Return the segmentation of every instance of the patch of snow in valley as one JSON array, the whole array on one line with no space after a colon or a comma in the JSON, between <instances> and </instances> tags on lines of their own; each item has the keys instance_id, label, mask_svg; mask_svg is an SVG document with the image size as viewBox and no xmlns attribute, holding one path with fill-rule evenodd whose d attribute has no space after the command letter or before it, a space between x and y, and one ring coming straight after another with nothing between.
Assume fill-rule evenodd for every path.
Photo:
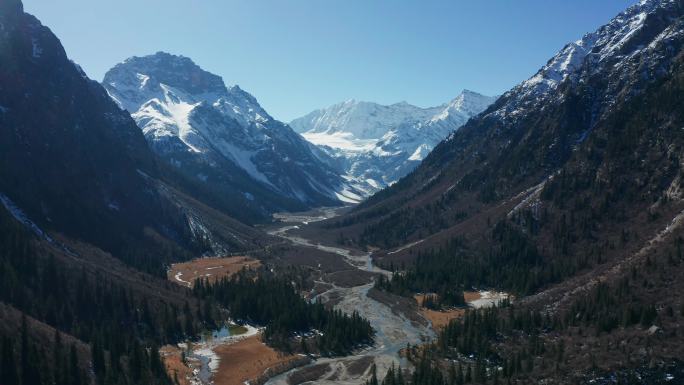
<instances>
[{"instance_id":1,"label":"patch of snow in valley","mask_svg":"<svg viewBox=\"0 0 684 385\"><path fill-rule=\"evenodd\" d=\"M500 302L510 298L509 294L503 292L485 291L480 291L480 298L469 302L468 303L471 307L476 308L487 308L497 306Z\"/></svg>"},{"instance_id":2,"label":"patch of snow in valley","mask_svg":"<svg viewBox=\"0 0 684 385\"><path fill-rule=\"evenodd\" d=\"M348 189L349 188L345 188L338 192L335 192L336 197L341 201L345 203L349 203L353 204L361 202L363 199L363 197Z\"/></svg>"},{"instance_id":3,"label":"patch of snow in valley","mask_svg":"<svg viewBox=\"0 0 684 385\"><path fill-rule=\"evenodd\" d=\"M188 287L192 287L192 286L191 282L187 281L182 279L183 273L178 271L174 277L175 280L184 284Z\"/></svg>"},{"instance_id":4,"label":"patch of snow in valley","mask_svg":"<svg viewBox=\"0 0 684 385\"><path fill-rule=\"evenodd\" d=\"M220 364L220 358L214 351L215 348L219 346L232 344L258 334L261 329L248 325L243 325L247 330L245 333L237 335L230 335L214 338L205 339L195 345L195 347L192 352L192 356L198 358L202 365L198 375L202 383L209 383L211 375L217 371Z\"/></svg>"}]
</instances>

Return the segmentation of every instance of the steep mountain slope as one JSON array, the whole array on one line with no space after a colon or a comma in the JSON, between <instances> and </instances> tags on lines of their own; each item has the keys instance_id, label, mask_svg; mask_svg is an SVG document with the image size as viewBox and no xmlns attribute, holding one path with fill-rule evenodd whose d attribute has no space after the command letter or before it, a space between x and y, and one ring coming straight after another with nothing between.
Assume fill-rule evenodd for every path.
<instances>
[{"instance_id":1,"label":"steep mountain slope","mask_svg":"<svg viewBox=\"0 0 684 385\"><path fill-rule=\"evenodd\" d=\"M680 279L684 273L684 204L681 193L681 158L684 147L684 111L681 106L684 89L684 59L680 54L669 75L652 85L608 115L558 175L548 182L538 195L500 205L509 218L496 224L489 247L470 247L458 237L437 252L420 252L416 265L387 286L389 290L430 290L429 285L447 287L491 285L522 293L541 290L528 297L518 296L513 304L501 309L472 313L450 325L430 348L431 354L415 354L413 364L446 374L451 366L474 370L475 382L500 382L566 384L664 384L681 382L684 377L684 345L679 331L684 320L684 282ZM477 357L476 365L462 358ZM472 239L472 230L459 233ZM416 381L415 385L436 383ZM491 215L497 212L491 208L486 214ZM432 357L421 364L421 357ZM478 266L474 253L482 262ZM483 225L481 231L490 231Z\"/></svg>"},{"instance_id":2,"label":"steep mountain slope","mask_svg":"<svg viewBox=\"0 0 684 385\"><path fill-rule=\"evenodd\" d=\"M168 198L175 190L161 180L168 172L160 169L136 123L111 100L102 86L86 77L79 67L68 59L58 39L33 16L23 13L20 2L3 2L0 36L0 164L0 195L2 203L15 213L20 212L48 233L56 232L94 244L139 267L161 270L163 261L212 251L207 242L207 232L199 232L190 215L195 209ZM254 248L257 239L265 237L252 229L237 223L230 223L231 233L223 238L231 240L220 247L235 250Z\"/></svg>"},{"instance_id":3,"label":"steep mountain slope","mask_svg":"<svg viewBox=\"0 0 684 385\"><path fill-rule=\"evenodd\" d=\"M108 382L124 384L172 384L163 369L155 347L167 342L194 335L204 327L210 326L199 313L200 302L189 291L164 279L139 272L94 246L61 237L53 238L37 235L35 223L32 234L25 220L18 222L15 214L0 206L0 326L0 339L3 345L0 363L0 379L4 385L91 384Z\"/></svg>"},{"instance_id":4,"label":"steep mountain slope","mask_svg":"<svg viewBox=\"0 0 684 385\"><path fill-rule=\"evenodd\" d=\"M393 186L371 198L336 225L344 227L352 225L347 234L361 234L364 242L397 245L422 239L426 236L457 226L467 226L477 218L494 223L509 212L486 213L502 205L528 198L527 203L534 202L548 180L552 180L568 162L585 148L595 151L587 141L611 114L659 80L672 74L673 63L682 50L681 3L676 1L644 1L622 13L605 26L564 48L534 76L505 94L487 110L437 146L417 170ZM607 138L606 145L618 142L627 134L620 132L613 138ZM605 176L597 169L597 181ZM660 125L651 129L665 129Z\"/></svg>"},{"instance_id":5,"label":"steep mountain slope","mask_svg":"<svg viewBox=\"0 0 684 385\"><path fill-rule=\"evenodd\" d=\"M339 204L341 200L354 201L359 198L350 191L324 154L316 150L286 125L272 118L258 103L254 97L236 86L227 88L220 77L203 70L188 58L160 52L150 56L130 58L111 69L105 76L103 85L121 108L130 112L140 127L153 150L168 163L195 183L213 191L215 196L223 197L223 206L236 216L250 209L254 217L266 218L269 213L280 210L301 210L315 206Z\"/></svg>"},{"instance_id":6,"label":"steep mountain slope","mask_svg":"<svg viewBox=\"0 0 684 385\"><path fill-rule=\"evenodd\" d=\"M386 106L368 102L361 102L352 100L313 112L290 123L293 128L311 142L319 146L332 157L338 160L350 179L367 184L369 191L375 191L393 183L414 169L437 144L461 126L470 118L485 110L496 99L465 90L452 101L441 106L429 108L420 108L404 102Z\"/></svg>"},{"instance_id":7,"label":"steep mountain slope","mask_svg":"<svg viewBox=\"0 0 684 385\"><path fill-rule=\"evenodd\" d=\"M226 217L220 232L208 231L205 218L196 218L196 213L220 215L159 180L168 173L157 167L155 158L133 120L116 106L98 83L90 80L67 57L58 39L16 0L0 1L0 186L0 381L3 385L136 384L172 385L155 347L167 342L196 336L198 330L214 325L198 312L201 302L185 289L139 270L166 275L164 263L211 251L215 245L241 251L267 237Z\"/></svg>"},{"instance_id":8,"label":"steep mountain slope","mask_svg":"<svg viewBox=\"0 0 684 385\"><path fill-rule=\"evenodd\" d=\"M536 75L505 94L495 104L436 147L415 172L368 200L348 215L302 231L327 231L327 239L367 247L391 248L386 252L373 253L374 262L401 272L380 285L382 289L403 294L448 292L470 288L494 288L514 293L517 300L508 308L473 312L448 326L437 342L413 353L413 363L418 367L413 384L447 384L447 374L465 370L479 383L530 383L569 384L652 383L682 382L682 323L684 319L681 277L683 272L684 162L684 1L646 0L626 10L604 26L560 50Z\"/></svg>"}]
</instances>

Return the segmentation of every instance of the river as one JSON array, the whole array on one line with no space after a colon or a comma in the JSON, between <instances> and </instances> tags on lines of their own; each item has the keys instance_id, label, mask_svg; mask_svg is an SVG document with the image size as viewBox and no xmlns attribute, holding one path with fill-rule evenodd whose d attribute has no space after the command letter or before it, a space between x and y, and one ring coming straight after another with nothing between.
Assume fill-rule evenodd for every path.
<instances>
[{"instance_id":1,"label":"river","mask_svg":"<svg viewBox=\"0 0 684 385\"><path fill-rule=\"evenodd\" d=\"M291 370L269 380L267 385L287 385L291 376L306 378L309 382L319 384L363 384L368 377L369 369L358 371L359 363L374 362L380 379L392 365L407 364L400 359L398 352L408 344L415 345L434 337L434 333L430 328L413 323L404 317L392 311L390 307L369 297L368 293L374 283L369 283L354 287L340 287L333 285L331 289L317 296L324 302L329 298L342 298L334 307L349 314L355 311L369 320L375 331L375 344L351 356L335 358L321 358L311 364ZM391 272L381 269L372 263L371 253L363 253L342 248L322 245L289 233L293 230L311 223L336 216L336 209L326 209L310 214L281 214L276 217L283 222L283 226L269 231L269 233L286 239L296 244L313 247L326 252L337 254L351 265L360 270L391 276Z\"/></svg>"}]
</instances>

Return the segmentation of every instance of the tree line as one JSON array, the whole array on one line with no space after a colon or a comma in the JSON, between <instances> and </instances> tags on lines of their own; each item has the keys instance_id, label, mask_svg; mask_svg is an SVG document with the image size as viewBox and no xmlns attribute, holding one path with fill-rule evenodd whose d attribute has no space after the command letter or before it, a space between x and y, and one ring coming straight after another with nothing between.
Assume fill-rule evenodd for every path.
<instances>
[{"instance_id":1,"label":"tree line","mask_svg":"<svg viewBox=\"0 0 684 385\"><path fill-rule=\"evenodd\" d=\"M199 298L215 302L229 310L233 319L239 322L246 322L265 326L264 337L267 342L278 349L290 352L294 350L307 353L309 349L316 350L325 355L344 355L361 345L371 343L374 332L369 322L356 312L348 315L338 310L328 309L319 302L310 302L301 297L293 285L294 278L286 276L278 276L263 269L257 272L249 271L245 269L230 278L225 277L211 284L208 280L201 280L196 283L193 290ZM297 334L301 339L300 345L293 345L293 338Z\"/></svg>"},{"instance_id":2,"label":"tree line","mask_svg":"<svg viewBox=\"0 0 684 385\"><path fill-rule=\"evenodd\" d=\"M202 320L194 298L186 296L188 302L183 306L173 301L160 298L131 287L126 282L100 270L91 271L78 263L68 263L48 249L38 245L33 236L0 211L0 286L0 301L13 307L23 314L52 327L59 331L52 342L32 346L24 336L35 334L25 323L18 341L12 333L3 335L2 376L9 376L4 384L40 385L57 383L61 377L69 383L91 383L92 374L98 384L171 384L170 380L160 366L157 346L195 336L200 330L211 326ZM72 348L61 343L61 332L89 344L94 373L63 373L64 368L76 365L73 361L79 359L68 352ZM41 367L29 368L20 363L15 377L9 367L22 362L30 362ZM80 367L87 367L88 363L80 362ZM38 378L36 372L46 373ZM184 297L180 293L176 299ZM10 377L18 379L10 381Z\"/></svg>"}]
</instances>

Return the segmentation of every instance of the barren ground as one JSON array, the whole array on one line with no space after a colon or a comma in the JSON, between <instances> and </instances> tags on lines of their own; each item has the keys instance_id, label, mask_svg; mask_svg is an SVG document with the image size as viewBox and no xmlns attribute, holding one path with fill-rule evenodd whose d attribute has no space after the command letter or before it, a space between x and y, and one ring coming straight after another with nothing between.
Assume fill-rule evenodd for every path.
<instances>
[{"instance_id":1,"label":"barren ground","mask_svg":"<svg viewBox=\"0 0 684 385\"><path fill-rule=\"evenodd\" d=\"M252 382L261 377L267 369L287 366L300 358L299 356L282 354L267 346L262 342L260 336L256 335L232 344L220 345L214 349L215 353L219 356L220 360L219 368L213 376L213 380L216 385L241 385L248 381Z\"/></svg>"},{"instance_id":2,"label":"barren ground","mask_svg":"<svg viewBox=\"0 0 684 385\"><path fill-rule=\"evenodd\" d=\"M423 294L416 294L414 297L417 303L420 308L420 312L424 317L430 321L432 326L433 330L438 331L446 326L452 320L462 316L465 312L465 309L460 308L456 308L445 310L437 311L439 310L432 310L421 306L423 299L426 296Z\"/></svg>"},{"instance_id":3,"label":"barren ground","mask_svg":"<svg viewBox=\"0 0 684 385\"><path fill-rule=\"evenodd\" d=\"M172 380L176 377L179 385L190 385L190 381L188 379L192 374L192 370L182 362L181 355L181 351L176 345L165 345L160 350L160 354L163 359L167 372Z\"/></svg>"},{"instance_id":4,"label":"barren ground","mask_svg":"<svg viewBox=\"0 0 684 385\"><path fill-rule=\"evenodd\" d=\"M196 259L188 262L173 264L167 274L168 279L176 283L190 287L192 282L200 278L207 278L212 282L224 277L228 277L238 272L245 267L251 269L259 267L262 264L258 260L243 256L237 256L233 257L216 257Z\"/></svg>"},{"instance_id":5,"label":"barren ground","mask_svg":"<svg viewBox=\"0 0 684 385\"><path fill-rule=\"evenodd\" d=\"M466 309L462 308L453 308L445 310L433 310L422 307L421 305L426 294L415 294L414 298L420 309L420 313L431 322L433 330L438 331L446 326L452 320L460 317L464 315ZM473 291L464 292L464 298L466 302L470 307L474 308L491 307L509 296L505 293L501 293L486 291L479 292Z\"/></svg>"}]
</instances>

